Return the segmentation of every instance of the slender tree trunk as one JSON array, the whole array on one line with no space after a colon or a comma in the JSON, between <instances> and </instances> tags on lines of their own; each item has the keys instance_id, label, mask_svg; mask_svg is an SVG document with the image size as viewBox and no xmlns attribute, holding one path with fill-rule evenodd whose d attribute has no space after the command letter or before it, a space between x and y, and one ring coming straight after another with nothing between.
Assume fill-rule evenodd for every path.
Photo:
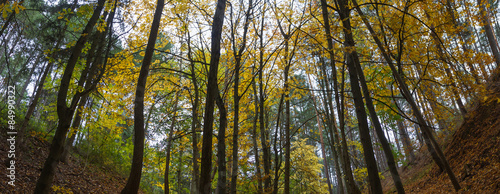
<instances>
[{"instance_id":1,"label":"slender tree trunk","mask_svg":"<svg viewBox=\"0 0 500 194\"><path fill-rule=\"evenodd\" d=\"M68 107L66 102L69 86L73 71L83 48L87 40L87 34L89 34L96 23L104 6L105 0L99 0L94 12L73 49L73 51L69 59L62 77L59 91L57 99L57 112L59 119L59 123L50 148L49 155L45 163L40 176L36 184L35 193L49 193L54 176L55 170L58 164L62 151L63 145L65 141L67 132L69 129L74 111L81 95L80 93L75 94L69 107Z\"/></svg>"},{"instance_id":2,"label":"slender tree trunk","mask_svg":"<svg viewBox=\"0 0 500 194\"><path fill-rule=\"evenodd\" d=\"M19 130L18 129L19 134L18 137L20 138L18 142L20 146L17 146L22 149L25 144L24 141L24 135L29 124L30 119L33 114L38 103L38 101L41 95L42 95L43 87L45 83L47 77L51 70L54 63L54 62L49 60L44 70L39 82L37 86L36 92L29 106L23 121ZM58 32L58 38L54 47L54 49L58 49L64 38L64 34L68 26L69 25L65 25L62 30ZM73 4L71 9L73 10L76 6L78 0L73 0ZM54 59L56 55L55 56L55 52L53 52L50 58ZM0 73L2 72L0 69Z\"/></svg>"},{"instance_id":3,"label":"slender tree trunk","mask_svg":"<svg viewBox=\"0 0 500 194\"><path fill-rule=\"evenodd\" d=\"M232 173L230 189L230 193L236 193L237 180L238 174L238 154L239 120L239 103L240 99L239 92L239 82L241 61L244 50L245 52L248 27L250 22L249 22L253 5L252 4L252 0L249 0L248 8L245 14L245 20L243 30L243 40L240 47L237 49L234 28L233 26L231 35L234 53L235 63L235 70L233 90L234 109L233 132L233 151L232 156L233 160L232 165ZM231 20L231 27L233 23Z\"/></svg>"},{"instance_id":4,"label":"slender tree trunk","mask_svg":"<svg viewBox=\"0 0 500 194\"><path fill-rule=\"evenodd\" d=\"M198 144L198 134L197 130L199 127L199 116L198 111L200 98L199 95L199 90L198 83L196 75L195 64L192 55L190 35L188 30L187 42L188 48L188 57L190 61L191 77L191 81L193 85L194 95L192 111L193 121L191 124L192 142L193 153L192 162L193 169L192 173L191 192L193 194L197 194L199 185L199 168L198 164L199 152L197 144Z\"/></svg>"},{"instance_id":5,"label":"slender tree trunk","mask_svg":"<svg viewBox=\"0 0 500 194\"><path fill-rule=\"evenodd\" d=\"M460 190L460 186L443 153L437 142L436 142L428 125L427 125L423 116L415 102L406 84L402 79L387 53L375 33L370 24L364 19L364 22L382 53L383 56L389 65L394 76L404 97L410 105L422 131L422 135L432 156L435 161L440 167L444 168L448 174L450 179L451 180L456 191ZM398 59L398 66L400 62Z\"/></svg>"},{"instance_id":6,"label":"slender tree trunk","mask_svg":"<svg viewBox=\"0 0 500 194\"><path fill-rule=\"evenodd\" d=\"M397 121L397 125L399 132L400 136L402 140L404 152L406 157L408 161L408 163L412 163L415 161L415 157L412 144L409 137L408 133L404 124L401 120L399 120Z\"/></svg>"},{"instance_id":7,"label":"slender tree trunk","mask_svg":"<svg viewBox=\"0 0 500 194\"><path fill-rule=\"evenodd\" d=\"M341 152L340 147L340 141L338 136L338 132L336 127L335 116L335 112L333 107L333 103L330 85L329 81L329 77L326 72L326 65L323 59L324 58L320 58L321 64L321 70L322 74L320 75L325 78L320 82L324 89L322 93L323 93L324 105L325 110L328 129L331 144L330 144L333 156L335 158L334 163L335 170L337 181L338 190L340 194L344 194L344 187L342 179L342 173L340 169L342 165L340 164L342 160L342 155L339 153ZM333 53L329 53L332 55L333 57ZM331 66L334 67L334 65Z\"/></svg>"},{"instance_id":8,"label":"slender tree trunk","mask_svg":"<svg viewBox=\"0 0 500 194\"><path fill-rule=\"evenodd\" d=\"M340 18L342 21L345 38L344 46L350 51L346 52L347 64L349 70L349 74L351 82L351 88L353 95L358 123L360 139L364 150L364 155L367 166L368 175L371 191L373 193L382 193L382 188L378 174L377 163L373 154L373 148L371 144L371 140L368 126L367 117L364 107L363 96L359 87L358 72L362 72L362 70L358 69L359 65L359 60L355 49L355 45L352 33L351 32L350 15L347 0L337 0Z\"/></svg>"},{"instance_id":9,"label":"slender tree trunk","mask_svg":"<svg viewBox=\"0 0 500 194\"><path fill-rule=\"evenodd\" d=\"M343 70L342 68L342 72L341 79L342 81L340 89L340 93L337 93L336 96L340 96L339 103L338 107L339 105L338 111L342 142L341 142L343 159L344 161L344 173L346 177L347 187L347 191L348 193L357 194L361 193L361 192L357 186L354 179L351 167L351 161L349 155L349 147L347 146L347 142L345 130L345 121L344 112L345 108L344 103L345 100L344 95L344 89L345 81L344 83L345 71L345 64Z\"/></svg>"},{"instance_id":10,"label":"slender tree trunk","mask_svg":"<svg viewBox=\"0 0 500 194\"><path fill-rule=\"evenodd\" d=\"M327 160L323 138L323 134L322 132L323 130L322 125L319 118L320 116L317 110L316 99L314 95L315 94L311 92L311 95L313 100L316 116L317 123L319 132L320 138L321 151L323 159L325 174L327 180L328 190L330 194L334 193L333 192L330 179L329 166ZM312 85L309 74L307 74L309 84L312 88Z\"/></svg>"},{"instance_id":11,"label":"slender tree trunk","mask_svg":"<svg viewBox=\"0 0 500 194\"><path fill-rule=\"evenodd\" d=\"M86 67L82 73L78 83L84 83L84 88L89 89L92 83L91 83L96 73L102 58L100 54L104 48L105 36L106 34L102 32L98 32L93 36L95 37L92 42L90 50L88 52L89 54L86 61ZM77 131L81 122L81 118L82 110L86 102L89 95L87 94L82 96L76 110L77 111L74 117L72 125L73 130ZM61 157L60 161L66 164L76 133L72 133L70 137L65 143ZM108 24L106 29L108 29L111 22L113 18L112 15L108 18ZM107 11L102 15L106 18Z\"/></svg>"},{"instance_id":12,"label":"slender tree trunk","mask_svg":"<svg viewBox=\"0 0 500 194\"><path fill-rule=\"evenodd\" d=\"M260 159L257 140L258 139L257 126L257 122L260 114L263 114L263 111L259 110L259 100L257 95L257 91L255 79L252 80L252 85L254 100L254 106L255 111L254 115L252 129L253 127L252 134L252 138L253 148L255 159L256 177L258 184L258 188L257 193L263 193L262 181L260 165ZM253 69L251 74L255 74L255 70Z\"/></svg>"},{"instance_id":13,"label":"slender tree trunk","mask_svg":"<svg viewBox=\"0 0 500 194\"><path fill-rule=\"evenodd\" d=\"M149 67L152 61L152 58L154 54L154 50L160 24L162 12L164 7L164 0L158 0L152 23L143 61L142 62L137 84L134 105L134 146L131 170L129 176L127 183L121 192L123 194L134 193L138 193L142 173L144 146L145 133L144 124L144 96L146 88L147 77L149 72Z\"/></svg>"},{"instance_id":14,"label":"slender tree trunk","mask_svg":"<svg viewBox=\"0 0 500 194\"><path fill-rule=\"evenodd\" d=\"M69 154L71 151L72 145L76 137L76 134L80 125L84 107L87 101L87 99L88 95L85 95L80 101L77 107L77 110L73 120L72 127L73 131L71 134L69 139L65 142L65 146L64 146L60 161L64 163L68 163Z\"/></svg>"},{"instance_id":15,"label":"slender tree trunk","mask_svg":"<svg viewBox=\"0 0 500 194\"><path fill-rule=\"evenodd\" d=\"M290 66L288 58L288 43L289 35L285 35L285 56L286 66L284 71L284 75L285 109L285 167L284 180L285 178L284 185L284 192L285 194L289 194L290 192L290 157L291 152L290 147L290 139L291 141L290 132L290 123L290 108L289 91L288 77Z\"/></svg>"},{"instance_id":16,"label":"slender tree trunk","mask_svg":"<svg viewBox=\"0 0 500 194\"><path fill-rule=\"evenodd\" d=\"M368 110L370 114L371 120L378 138L381 144L390 172L397 190L399 194L405 193L403 185L397 169L396 163L392 151L392 149L387 139L384 134L382 127L373 104L363 71L359 61L359 57L354 57L357 72L359 80L361 84L361 87L363 91L366 104ZM357 10L361 17L364 15L361 10L358 6L356 6L356 10ZM354 5L357 5L355 0L353 0Z\"/></svg>"},{"instance_id":17,"label":"slender tree trunk","mask_svg":"<svg viewBox=\"0 0 500 194\"><path fill-rule=\"evenodd\" d=\"M171 148L173 141L174 129L176 124L178 100L179 96L179 92L177 92L174 102L174 106L173 110L172 121L168 135L167 139L166 156L166 160L164 176L164 194L169 194L169 187L170 189L169 182L169 174L170 164L169 166L170 160ZM180 184L179 181L178 184Z\"/></svg>"},{"instance_id":18,"label":"slender tree trunk","mask_svg":"<svg viewBox=\"0 0 500 194\"><path fill-rule=\"evenodd\" d=\"M219 94L216 100L217 105L219 109L220 117L218 137L218 145L217 143L218 149L217 155L218 165L218 177L217 184L216 193L221 194L226 194L227 181L226 180L227 173L226 162L226 154L225 135L227 124L227 111L224 103L222 97L221 97L219 92L218 91Z\"/></svg>"},{"instance_id":19,"label":"slender tree trunk","mask_svg":"<svg viewBox=\"0 0 500 194\"><path fill-rule=\"evenodd\" d=\"M282 108L285 94L282 94L280 100L278 108L276 123L276 127L274 137L274 145L275 161L274 170L275 176L274 174L273 194L277 194L278 192L279 184L278 186L280 175L279 177L279 173L281 165L282 159L281 161L282 151L282 137L280 134L279 148L278 147L278 142L277 144L278 138L278 132L279 130L281 135L282 133L283 134L281 129L280 124L281 120L280 119L282 112Z\"/></svg>"},{"instance_id":20,"label":"slender tree trunk","mask_svg":"<svg viewBox=\"0 0 500 194\"><path fill-rule=\"evenodd\" d=\"M207 92L204 123L203 128L203 137L200 180L199 192L205 194L210 193L211 181L210 174L212 163L212 145L213 123L214 118L213 115L215 103L218 93L217 75L220 56L220 45L222 29L226 4L226 0L218 0L213 20L212 31L211 55L210 64L207 87Z\"/></svg>"},{"instance_id":21,"label":"slender tree trunk","mask_svg":"<svg viewBox=\"0 0 500 194\"><path fill-rule=\"evenodd\" d=\"M478 3L481 18L482 22L484 25L483 27L485 31L486 36L488 40L488 43L495 59L495 61L497 64L497 69L499 69L500 65L500 54L497 41L494 34L491 24L490 17L485 7L484 2L485 0L477 0L477 5ZM498 80L499 75L498 77L499 72L496 72L493 77L493 80Z\"/></svg>"},{"instance_id":22,"label":"slender tree trunk","mask_svg":"<svg viewBox=\"0 0 500 194\"><path fill-rule=\"evenodd\" d=\"M265 17L264 18L265 12L263 12L262 17L260 30L259 37L259 67L258 73L259 85L259 106L262 114L259 114L259 123L261 140L261 144L263 152L264 172L264 192L271 192L271 175L270 177L271 161L270 147L267 143L267 134L265 126L264 115L263 113L267 111L264 105L265 99L264 92L263 71L265 62L264 61L264 38L263 34ZM264 1L265 6L266 1Z\"/></svg>"}]
</instances>

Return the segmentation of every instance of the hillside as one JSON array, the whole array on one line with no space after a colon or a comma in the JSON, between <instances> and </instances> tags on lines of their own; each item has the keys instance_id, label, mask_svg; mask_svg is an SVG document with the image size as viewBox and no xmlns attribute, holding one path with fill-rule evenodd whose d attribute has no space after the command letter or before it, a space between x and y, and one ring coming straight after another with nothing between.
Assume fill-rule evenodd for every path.
<instances>
[{"instance_id":1,"label":"hillside","mask_svg":"<svg viewBox=\"0 0 500 194\"><path fill-rule=\"evenodd\" d=\"M500 102L500 82L488 86L487 92L467 115L463 123L451 136L445 144L445 154L455 174L459 180L462 188L461 193L495 193L500 191ZM446 173L440 173L438 168L431 159L426 149L421 149L415 164L405 167L401 171L401 175L405 185L405 189L407 193L451 193L455 191ZM385 192L394 191L392 181L389 176L385 181Z\"/></svg>"},{"instance_id":2,"label":"hillside","mask_svg":"<svg viewBox=\"0 0 500 194\"><path fill-rule=\"evenodd\" d=\"M53 193L118 193L125 186L125 179L112 171L113 170L103 168L87 162L86 158L83 158L77 154L72 154L67 164L61 163L59 164L52 189ZM36 137L30 136L27 142L28 149L20 158L16 158L15 168L16 172L15 187L8 185L8 179L5 173L8 164L7 155L8 148L7 141L0 141L0 151L2 168L2 172L0 188L0 193L33 193L34 188L41 171L44 162L48 155L50 143L45 140L41 137ZM3 140L7 139L6 134L6 130L2 126L1 137Z\"/></svg>"}]
</instances>

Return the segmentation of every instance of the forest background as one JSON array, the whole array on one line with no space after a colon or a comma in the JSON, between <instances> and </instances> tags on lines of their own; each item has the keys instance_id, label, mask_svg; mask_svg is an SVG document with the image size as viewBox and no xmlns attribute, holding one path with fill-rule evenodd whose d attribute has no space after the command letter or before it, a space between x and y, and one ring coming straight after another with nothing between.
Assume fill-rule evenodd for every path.
<instances>
[{"instance_id":1,"label":"forest background","mask_svg":"<svg viewBox=\"0 0 500 194\"><path fill-rule=\"evenodd\" d=\"M499 1L489 0L412 0L402 1L380 0L299 0L289 1L255 0L218 1L192 0L151 1L147 0L49 1L36 0L18 1L2 0L0 4L1 20L0 71L2 98L0 123L8 127L15 120L17 154L30 147L29 137L36 137L52 143L35 188L35 193L46 193L59 189L52 184L59 162L66 163L73 152L128 178L122 193L135 193L139 188L145 193L208 193L212 191L219 193L339 193L382 192L381 179L391 179L398 193L405 193L398 169L415 163L417 151L426 149L441 172L447 175L455 190L463 190L456 175L459 169L452 169L442 150L444 140L460 126L474 102L500 101L486 95L490 90L485 83L498 81L500 27L497 16ZM8 96L8 86L16 88L13 101ZM388 169L389 177L380 175Z\"/></svg>"}]
</instances>

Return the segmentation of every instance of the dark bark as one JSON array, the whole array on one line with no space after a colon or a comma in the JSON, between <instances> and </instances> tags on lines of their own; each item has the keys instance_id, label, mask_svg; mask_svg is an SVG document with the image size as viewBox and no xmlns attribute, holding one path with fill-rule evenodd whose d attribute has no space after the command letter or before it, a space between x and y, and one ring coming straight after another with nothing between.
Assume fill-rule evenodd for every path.
<instances>
[{"instance_id":1,"label":"dark bark","mask_svg":"<svg viewBox=\"0 0 500 194\"><path fill-rule=\"evenodd\" d=\"M218 140L217 148L218 148L217 154L218 168L218 180L217 184L216 193L221 194L226 194L227 181L226 180L227 173L226 160L226 154L225 135L227 124L227 111L224 103L222 97L221 97L219 92L218 91L219 94L216 100L216 103L219 109L220 117L219 125Z\"/></svg>"},{"instance_id":2,"label":"dark bark","mask_svg":"<svg viewBox=\"0 0 500 194\"><path fill-rule=\"evenodd\" d=\"M252 137L253 149L255 158L256 178L258 183L258 187L257 193L263 193L262 180L260 166L260 159L257 141L258 137L257 128L257 122L260 114L263 114L263 111L259 110L259 99L258 99L256 86L255 79L252 79L252 85L254 100L254 109L255 109L252 128ZM252 74L254 74L256 70L252 69Z\"/></svg>"},{"instance_id":3,"label":"dark bark","mask_svg":"<svg viewBox=\"0 0 500 194\"><path fill-rule=\"evenodd\" d=\"M218 95L217 75L220 56L220 44L226 4L226 0L218 0L213 20L212 31L211 56L207 87L206 107L205 107L203 131L203 138L202 149L201 166L200 179L199 192L205 194L210 193L211 183L210 173L212 164L212 143L214 112L215 101Z\"/></svg>"},{"instance_id":4,"label":"dark bark","mask_svg":"<svg viewBox=\"0 0 500 194\"><path fill-rule=\"evenodd\" d=\"M281 135L280 136L279 145L278 142L278 131L280 131L280 134L283 134L281 130L278 129L281 129L280 124L281 120L282 108L285 94L282 94L280 100L278 108L276 123L276 126L274 136L274 151L275 155L274 170L274 181L272 193L277 194L278 192L279 184L278 186L280 175L279 177L279 173L281 165L282 159L281 161L282 153L282 139L283 139Z\"/></svg>"},{"instance_id":5,"label":"dark bark","mask_svg":"<svg viewBox=\"0 0 500 194\"><path fill-rule=\"evenodd\" d=\"M61 79L61 82L57 99L57 114L59 119L59 123L51 145L48 158L46 160L40 176L36 184L35 193L49 193L56 167L57 167L62 151L66 136L70 126L72 117L77 104L82 94L77 92L73 98L69 107L66 102L70 81L76 64L83 48L88 38L87 34L90 34L99 17L104 5L105 0L99 0L97 6L74 47L71 55L68 61L63 75Z\"/></svg>"},{"instance_id":6,"label":"dark bark","mask_svg":"<svg viewBox=\"0 0 500 194\"><path fill-rule=\"evenodd\" d=\"M264 114L259 114L259 124L262 150L263 154L264 176L264 188L263 188L265 192L271 192L271 175L270 177L271 162L270 145L267 144L268 137L265 126ZM259 86L259 107L262 113L264 113L266 109L264 105L265 99L264 92L263 71L265 63L264 60L264 38L263 34L265 17L264 19L265 11L262 14L262 18L261 22L260 33L258 34L259 38L259 68L258 72Z\"/></svg>"},{"instance_id":7,"label":"dark bark","mask_svg":"<svg viewBox=\"0 0 500 194\"><path fill-rule=\"evenodd\" d=\"M82 112L85 105L86 104L88 95L85 95L80 101L77 107L77 110L75 116L74 116L71 128L72 128L73 132L72 131L70 137L65 143L65 147L64 145L63 151L61 155L60 161L64 163L68 163L69 154L71 151L72 145L76 137L76 134L80 125L82 116Z\"/></svg>"},{"instance_id":8,"label":"dark bark","mask_svg":"<svg viewBox=\"0 0 500 194\"><path fill-rule=\"evenodd\" d=\"M239 84L240 70L242 55L246 47L246 43L248 28L250 20L252 8L252 0L249 0L248 8L245 14L245 20L243 30L243 39L239 48L237 48L237 44L235 36L235 26L233 26L233 22L231 19L231 36L234 54L235 63L233 92L234 108L233 131L233 138L232 163L232 169L230 189L230 193L236 193L237 180L238 174L238 148L239 126L239 103L240 99L239 92ZM232 10L231 15L232 17Z\"/></svg>"},{"instance_id":9,"label":"dark bark","mask_svg":"<svg viewBox=\"0 0 500 194\"><path fill-rule=\"evenodd\" d=\"M373 148L371 144L371 140L368 126L367 117L364 106L363 97L359 85L358 74L363 70L358 69L359 61L357 53L355 49L355 44L353 36L351 32L350 15L350 11L348 7L348 0L337 0L340 18L342 21L344 34L345 38L344 45L348 51L346 51L346 57L352 91L358 123L360 139L364 150L364 156L367 167L368 175L371 191L373 193L382 193L382 188L378 172L377 163L373 154Z\"/></svg>"},{"instance_id":10,"label":"dark bark","mask_svg":"<svg viewBox=\"0 0 500 194\"><path fill-rule=\"evenodd\" d=\"M388 64L399 87L404 97L410 105L411 108L417 120L421 130L424 141L425 141L433 159L437 164L447 172L449 177L453 184L456 191L460 190L460 186L443 153L441 149L436 141L433 136L430 128L427 124L415 101L408 88L408 87L399 74L388 54L383 47L381 42L376 35L370 24L366 21L364 21L366 25L377 45L381 51L382 55ZM397 60L398 66L400 66L400 60ZM399 56L402 54L400 52Z\"/></svg>"},{"instance_id":11,"label":"dark bark","mask_svg":"<svg viewBox=\"0 0 500 194\"><path fill-rule=\"evenodd\" d=\"M94 36L90 49L89 49L85 67L78 81L79 84L84 83L85 89L87 89L90 87L93 77L90 75L94 75L98 65L97 62L98 61L96 56L103 51L100 51L103 46L103 40L102 38L104 33L98 31ZM78 130L81 120L81 116L83 107L87 101L88 95L83 95L77 107L76 113L73 119L72 126L73 130ZM71 147L75 137L73 136L77 133L73 133L70 137L65 143L62 154L60 160L61 162L66 163L70 152Z\"/></svg>"},{"instance_id":12,"label":"dark bark","mask_svg":"<svg viewBox=\"0 0 500 194\"><path fill-rule=\"evenodd\" d=\"M197 81L195 65L192 55L190 35L188 29L187 33L188 33L187 39L188 38L187 42L188 48L188 57L190 61L191 79L193 86L194 95L192 111L193 122L191 124L192 141L193 153L192 163L193 169L192 174L191 193L195 194L198 193L199 181L199 168L198 164L199 152L197 144L198 144L198 137L199 121L199 117L198 110L200 102L198 81Z\"/></svg>"},{"instance_id":13,"label":"dark bark","mask_svg":"<svg viewBox=\"0 0 500 194\"><path fill-rule=\"evenodd\" d=\"M29 124L30 119L33 114L38 103L38 101L41 95L42 95L43 87L45 83L47 77L51 70L54 63L53 61L49 61L46 66L40 79L39 83L38 83L36 88L36 92L29 106L23 121L19 130L18 129L19 134L18 137L20 138L18 142L19 142L20 147L22 150L24 143L24 135ZM58 33L58 38L55 44L54 48L57 50L64 39L64 34L68 26L69 25L65 25ZM74 0L73 5L71 9L73 10L75 7L78 1ZM56 54L54 51L49 58L55 58Z\"/></svg>"},{"instance_id":14,"label":"dark bark","mask_svg":"<svg viewBox=\"0 0 500 194\"><path fill-rule=\"evenodd\" d=\"M498 46L498 44L493 31L491 23L489 14L486 9L484 3L485 0L477 0L477 5L478 3L481 18L482 22L484 25L483 27L485 31L487 39L488 39L488 43L495 59L495 61L497 64L497 72L494 72L492 78L495 82L496 81L500 79L500 72L498 72L500 65L500 52Z\"/></svg>"},{"instance_id":15,"label":"dark bark","mask_svg":"<svg viewBox=\"0 0 500 194\"><path fill-rule=\"evenodd\" d=\"M152 61L153 56L161 19L162 12L164 7L164 0L158 0L151 27L151 29L148 40L137 83L134 105L134 146L131 170L126 185L121 192L122 194L133 193L137 193L139 189L140 181L142 173L144 145L145 133L144 124L144 100L145 88L149 71L149 67Z\"/></svg>"},{"instance_id":16,"label":"dark bark","mask_svg":"<svg viewBox=\"0 0 500 194\"><path fill-rule=\"evenodd\" d=\"M171 149L173 141L173 138L175 127L177 120L177 108L178 104L179 92L177 92L174 102L174 105L172 117L172 123L171 123L169 132L167 138L166 157L165 171L164 174L164 194L169 194L169 174L170 164L169 166L170 159ZM180 184L180 182L177 183Z\"/></svg>"},{"instance_id":17,"label":"dark bark","mask_svg":"<svg viewBox=\"0 0 500 194\"><path fill-rule=\"evenodd\" d=\"M380 142L387 161L387 164L395 185L397 192L401 194L405 193L403 185L397 169L396 163L394 157L392 153L392 149L384 133L380 122L375 109L373 103L366 81L363 71L358 58L355 56L355 63L358 75L362 88L367 108L369 112L371 119L373 125L378 138ZM363 13L357 4L356 0L352 0L353 4L356 6L356 10L363 19L364 22L367 23L366 19Z\"/></svg>"},{"instance_id":18,"label":"dark bark","mask_svg":"<svg viewBox=\"0 0 500 194\"><path fill-rule=\"evenodd\" d=\"M285 157L284 188L284 192L285 194L289 194L290 192L290 160L291 148L290 143L291 145L290 128L291 125L290 120L290 96L289 94L290 90L288 82L288 77L290 66L288 57L288 45L289 33L288 35L284 35L285 37L285 58L286 64L284 72L284 88L285 96L284 94L285 102Z\"/></svg>"}]
</instances>

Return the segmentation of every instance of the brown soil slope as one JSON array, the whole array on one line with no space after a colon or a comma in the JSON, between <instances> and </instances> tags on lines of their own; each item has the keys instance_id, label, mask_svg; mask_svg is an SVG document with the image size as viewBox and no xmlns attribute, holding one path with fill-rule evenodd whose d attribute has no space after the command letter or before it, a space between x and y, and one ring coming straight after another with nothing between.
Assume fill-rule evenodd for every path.
<instances>
[{"instance_id":1,"label":"brown soil slope","mask_svg":"<svg viewBox=\"0 0 500 194\"><path fill-rule=\"evenodd\" d=\"M52 189L53 193L119 193L125 184L125 179L109 170L87 163L85 159L78 156L71 156L68 164L59 163L54 180ZM37 180L40 174L44 162L48 155L50 143L38 137L30 137L27 141L27 149L19 159L18 155L20 151L16 149L15 170L16 172L15 187L7 184L8 180L6 174L9 161L7 158L8 144L7 146L6 128L0 130L2 139L0 142L0 164L1 168L0 187L0 193L33 193Z\"/></svg>"},{"instance_id":2,"label":"brown soil slope","mask_svg":"<svg viewBox=\"0 0 500 194\"><path fill-rule=\"evenodd\" d=\"M479 98L482 98L468 114L463 124L452 136L445 146L445 155L460 182L462 189L459 193L500 193L500 82L496 84L491 84L488 88L487 93ZM416 181L410 181L406 180L405 190L409 193L451 193L455 192L447 174L443 173L439 173L438 167L432 162L430 172L427 168L423 168L418 172L414 172L413 176L421 176L424 171L426 175ZM415 166L425 166L420 163Z\"/></svg>"}]
</instances>

